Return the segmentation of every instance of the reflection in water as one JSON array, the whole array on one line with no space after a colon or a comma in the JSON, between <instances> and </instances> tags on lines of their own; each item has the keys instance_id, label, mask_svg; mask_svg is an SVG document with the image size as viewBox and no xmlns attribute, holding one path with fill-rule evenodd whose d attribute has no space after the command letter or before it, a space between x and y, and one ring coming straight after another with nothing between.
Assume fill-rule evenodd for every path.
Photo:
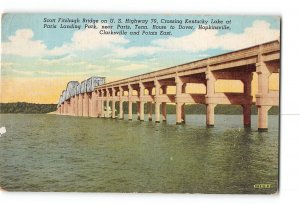
<instances>
[{"instance_id":1,"label":"reflection in water","mask_svg":"<svg viewBox=\"0 0 300 204\"><path fill-rule=\"evenodd\" d=\"M168 123L161 123L105 119L68 117L70 116L6 114L1 116L1 126L5 126L7 130L5 137L0 137L0 186L9 191L72 191L95 192L167 192L190 193L273 193L277 191L278 166L278 116L269 116L270 131L266 133L257 133L255 125L257 117L252 116L252 129L242 129L242 116L217 115L215 128L205 128L205 115L187 115L187 125L173 125L175 121L175 115L168 115ZM271 188L265 189L255 189L253 184L271 184Z\"/></svg>"}]
</instances>

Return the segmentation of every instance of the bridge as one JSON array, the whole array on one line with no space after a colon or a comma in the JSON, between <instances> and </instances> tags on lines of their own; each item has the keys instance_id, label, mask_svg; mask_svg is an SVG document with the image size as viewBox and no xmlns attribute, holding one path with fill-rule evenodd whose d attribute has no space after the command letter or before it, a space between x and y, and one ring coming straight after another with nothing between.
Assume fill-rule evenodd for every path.
<instances>
[{"instance_id":1,"label":"bridge","mask_svg":"<svg viewBox=\"0 0 300 204\"><path fill-rule=\"evenodd\" d=\"M105 78L97 77L93 77L88 80L81 83L75 82L69 82L66 91L63 92L58 105L57 113L64 115L95 117L107 117L124 119L123 103L128 101L128 120L132 120L133 116L133 103L137 104L137 112L138 120L145 121L145 105L147 105L148 120L152 120L152 104L154 103L155 122L166 121L167 112L166 105L168 103L176 104L176 124L180 124L185 122L185 104L189 103L206 104L206 123L207 127L214 127L214 110L217 104L226 104L241 105L243 109L243 123L245 127L251 127L251 105L253 104L252 87L253 73L257 73L258 78L257 83L258 90L255 96L255 104L258 110L258 131L268 131L268 110L273 106L279 106L279 91L274 91L269 89L269 79L272 73L280 73L280 41L273 41L244 49L184 64L108 83L105 83ZM215 91L215 88L217 80L238 80L242 82L243 86L243 93L219 93ZM206 88L206 93L188 93L185 87L189 84L203 84ZM169 87L175 87L176 93L172 94L167 91ZM111 107L111 117L104 113ZM118 115L116 115L116 103L120 104L119 105Z\"/></svg>"}]
</instances>

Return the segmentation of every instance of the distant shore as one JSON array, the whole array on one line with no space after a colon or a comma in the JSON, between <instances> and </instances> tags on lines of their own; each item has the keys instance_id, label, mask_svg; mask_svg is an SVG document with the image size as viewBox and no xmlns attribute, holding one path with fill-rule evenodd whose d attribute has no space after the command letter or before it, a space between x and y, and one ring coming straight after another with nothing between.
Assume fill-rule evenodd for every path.
<instances>
[{"instance_id":1,"label":"distant shore","mask_svg":"<svg viewBox=\"0 0 300 204\"><path fill-rule=\"evenodd\" d=\"M15 103L0 103L0 113L27 113L34 114L47 113L54 112L57 108L57 104L40 104L21 102L17 102Z\"/></svg>"},{"instance_id":2,"label":"distant shore","mask_svg":"<svg viewBox=\"0 0 300 204\"><path fill-rule=\"evenodd\" d=\"M0 113L13 113L36 114L56 114L55 112L57 108L57 104L38 104L22 102L18 102L16 103L0 103ZM242 115L242 107L239 105L217 105L215 109L215 114L232 115ZM204 104L198 105L200 104L185 104L185 114L206 114L206 108ZM173 104L167 104L167 114L176 114L176 106ZM272 107L267 114L271 115L279 115L279 107ZM123 107L124 113L127 114L128 112L128 103L124 101ZM252 105L251 112L252 116L257 114L257 109L255 105ZM137 112L135 104L133 107L133 113ZM118 102L116 105L116 110L119 110Z\"/></svg>"}]
</instances>

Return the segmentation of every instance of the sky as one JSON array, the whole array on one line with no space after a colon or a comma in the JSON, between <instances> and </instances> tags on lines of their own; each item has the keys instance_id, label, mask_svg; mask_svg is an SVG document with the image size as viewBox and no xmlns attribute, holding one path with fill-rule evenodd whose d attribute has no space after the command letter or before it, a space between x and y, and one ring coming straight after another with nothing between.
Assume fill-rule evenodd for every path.
<instances>
[{"instance_id":1,"label":"sky","mask_svg":"<svg viewBox=\"0 0 300 204\"><path fill-rule=\"evenodd\" d=\"M280 18L275 16L223 16L179 15L145 15L115 14L111 15L85 14L47 14L43 13L25 14L18 14L3 14L1 25L1 59L1 102L57 103L62 90L66 88L67 82L73 80L80 82L92 76L104 76L108 82L169 67L248 47L280 38ZM125 23L125 19L148 20L148 27L152 19L157 19L156 26L175 25L175 29L171 30L172 35L99 35L102 26L114 26L106 31L117 31L118 19L122 21L122 25L131 25L131 31L140 31L132 24ZM193 20L208 20L209 25L212 18L230 22L230 30L201 30L194 24L187 23L183 25L194 26L194 29L177 29L180 23L173 23L163 24L161 20L185 21L187 18ZM45 19L55 19L59 28L58 18L80 19L98 19L99 21L96 25L99 29L84 29L85 23L79 23L81 29L44 28L45 24L52 26L52 22L44 23ZM219 89L240 88L240 82L218 84ZM272 77L271 88L278 89L278 78ZM155 31L151 27L148 31ZM254 82L258 79L254 75ZM114 18L114 22L109 21Z\"/></svg>"}]
</instances>

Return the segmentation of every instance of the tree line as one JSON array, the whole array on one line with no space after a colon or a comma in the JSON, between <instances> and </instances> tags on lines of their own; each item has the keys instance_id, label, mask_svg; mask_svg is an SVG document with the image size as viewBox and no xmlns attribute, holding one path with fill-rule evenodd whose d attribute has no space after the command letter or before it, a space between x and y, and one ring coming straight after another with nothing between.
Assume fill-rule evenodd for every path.
<instances>
[{"instance_id":1,"label":"tree line","mask_svg":"<svg viewBox=\"0 0 300 204\"><path fill-rule=\"evenodd\" d=\"M57 104L39 104L22 102L19 102L15 103L0 103L0 113L30 113L34 114L41 113L47 113L55 111L57 107Z\"/></svg>"},{"instance_id":2,"label":"tree line","mask_svg":"<svg viewBox=\"0 0 300 204\"><path fill-rule=\"evenodd\" d=\"M21 102L15 103L0 103L0 113L29 113L33 114L42 113L47 113L55 111L57 108L57 104L40 104ZM235 115L239 115L243 113L242 107L239 105L217 105L215 109L215 114ZM185 114L206 114L206 108L204 104L186 104L185 107ZM176 114L176 108L175 104L167 104L167 114ZM269 115L279 115L279 107L272 107L269 111ZM128 113L128 102L124 102L123 107L125 115ZM255 116L257 113L257 109L255 105L252 105L251 112ZM137 105L133 103L133 113L136 113L137 109ZM118 113L119 105L120 104L116 103L116 109ZM145 103L145 108L144 110L147 114L147 106ZM152 104L153 115L154 113L154 104Z\"/></svg>"}]
</instances>

